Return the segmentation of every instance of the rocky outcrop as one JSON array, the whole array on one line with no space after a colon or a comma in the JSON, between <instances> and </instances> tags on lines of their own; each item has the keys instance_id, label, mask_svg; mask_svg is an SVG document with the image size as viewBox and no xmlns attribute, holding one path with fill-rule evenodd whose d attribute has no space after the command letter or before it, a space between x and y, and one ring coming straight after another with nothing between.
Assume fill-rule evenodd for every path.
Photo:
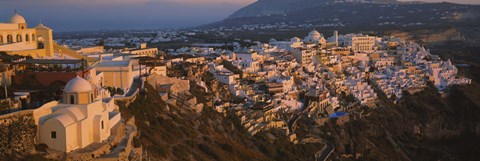
<instances>
[{"instance_id":1,"label":"rocky outcrop","mask_svg":"<svg viewBox=\"0 0 480 161\"><path fill-rule=\"evenodd\" d=\"M36 127L34 123L33 111L29 110L30 111L22 111L14 113L4 115L0 116L0 157L4 158L5 157L9 157L16 154L21 154L30 152L34 151L36 142L35 137L36 139Z\"/></svg>"},{"instance_id":2,"label":"rocky outcrop","mask_svg":"<svg viewBox=\"0 0 480 161\"><path fill-rule=\"evenodd\" d=\"M224 84L215 79L207 83L208 84L209 84L211 89L209 90L213 93L214 97L223 100L232 100L233 98L233 97L229 90L228 91L228 86Z\"/></svg>"},{"instance_id":3,"label":"rocky outcrop","mask_svg":"<svg viewBox=\"0 0 480 161\"><path fill-rule=\"evenodd\" d=\"M175 95L188 91L190 88L190 84L188 80L184 80L180 79L157 75L158 74L152 74L147 78L147 82L157 90L167 92Z\"/></svg>"}]
</instances>

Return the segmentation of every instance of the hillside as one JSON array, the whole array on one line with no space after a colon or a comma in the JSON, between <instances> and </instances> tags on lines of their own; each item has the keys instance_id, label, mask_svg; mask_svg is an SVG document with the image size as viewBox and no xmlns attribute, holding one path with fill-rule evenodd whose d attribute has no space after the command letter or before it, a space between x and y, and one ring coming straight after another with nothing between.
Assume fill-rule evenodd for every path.
<instances>
[{"instance_id":1,"label":"hillside","mask_svg":"<svg viewBox=\"0 0 480 161\"><path fill-rule=\"evenodd\" d=\"M317 6L328 3L334 0L259 0L237 11L227 18L228 19L238 18L251 17L256 17L273 15L278 14L285 14L289 12Z\"/></svg>"},{"instance_id":2,"label":"hillside","mask_svg":"<svg viewBox=\"0 0 480 161\"><path fill-rule=\"evenodd\" d=\"M147 158L151 160L226 160L224 161L236 160L313 160L315 152L322 148L322 144L301 144L295 145L289 142L284 131L267 131L252 137L239 123L239 119L231 115L226 118L209 107L204 108L199 114L191 109L167 103L162 101L158 93L151 86L147 86L146 91L141 93L135 102L127 106L122 106L122 116L127 117L135 116L137 125L140 131L140 140L144 149L146 149ZM199 99L205 99L213 96L204 94ZM195 91L200 92L198 87L193 87Z\"/></svg>"},{"instance_id":3,"label":"hillside","mask_svg":"<svg viewBox=\"0 0 480 161\"><path fill-rule=\"evenodd\" d=\"M335 149L330 158L334 160L353 160L357 158L361 160L474 160L479 157L476 152L480 150L476 144L480 139L480 119L476 116L480 115L480 91L476 90L480 88L478 82L471 85L453 87L449 92L449 96L442 98L435 88L431 86L425 90L413 95L407 94L399 104L394 104L387 100L381 100L382 106L375 109L369 109L360 113L352 113L346 123L332 118L318 129L312 129L313 120L306 116L302 116L296 124L296 132L300 140L313 136L320 136L330 141L335 145ZM140 136L138 140L146 150L147 158L154 160L314 160L314 154L323 148L324 144L294 144L289 142L284 130L267 130L252 137L239 123L240 119L231 113L224 115L213 110L208 103L215 97L229 97L219 82L211 79L208 84L210 93L205 93L203 89L191 82L191 95L197 98L198 102L206 106L199 112L183 103L179 98L176 104L169 101L169 103L162 101L159 94L149 85L132 104L121 106L123 117L135 116L137 125L140 131ZM194 72L201 76L202 71ZM188 77L194 78L189 71ZM208 80L208 75L202 75Z\"/></svg>"},{"instance_id":4,"label":"hillside","mask_svg":"<svg viewBox=\"0 0 480 161\"><path fill-rule=\"evenodd\" d=\"M228 19L250 17L255 17L268 16L278 14L287 14L294 11L297 11L324 5L335 4L341 3L345 1L339 0L259 0L237 11L227 18ZM366 0L364 1L358 0L350 2L349 3L379 3L399 3L395 0Z\"/></svg>"},{"instance_id":5,"label":"hillside","mask_svg":"<svg viewBox=\"0 0 480 161\"><path fill-rule=\"evenodd\" d=\"M322 1L300 0L302 1L284 0L261 0L241 9L230 16L225 20L202 26L204 28L240 28L244 26L252 27L266 25L273 26L273 29L282 29L315 28L323 30L332 28L340 31L354 28L358 31L365 30L374 30L381 31L398 29L417 28L455 27L469 25L478 25L480 17L480 5L467 5L448 3L326 3Z\"/></svg>"},{"instance_id":6,"label":"hillside","mask_svg":"<svg viewBox=\"0 0 480 161\"><path fill-rule=\"evenodd\" d=\"M335 141L337 148L334 154L336 158L347 159L343 156L353 156L361 158L363 160L470 160L477 160L479 156L478 151L480 150L476 144L480 141L480 120L478 116L480 113L480 105L479 98L480 94L477 90L480 86L475 83L468 86L460 86L452 89L450 95L446 98L441 98L434 88L429 88L419 93L405 97L399 105L394 105L387 107L381 107L372 111L368 114L363 116L355 115L353 121L339 126L333 123L325 125L325 129L324 133L332 133L328 137Z\"/></svg>"}]
</instances>

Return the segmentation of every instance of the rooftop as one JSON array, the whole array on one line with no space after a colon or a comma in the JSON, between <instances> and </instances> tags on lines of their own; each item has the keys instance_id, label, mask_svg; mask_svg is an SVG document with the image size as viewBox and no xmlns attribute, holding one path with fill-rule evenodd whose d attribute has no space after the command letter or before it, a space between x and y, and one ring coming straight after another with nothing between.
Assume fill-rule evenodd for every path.
<instances>
[{"instance_id":1,"label":"rooftop","mask_svg":"<svg viewBox=\"0 0 480 161\"><path fill-rule=\"evenodd\" d=\"M103 61L105 62L101 62L94 67L128 67L130 65L130 61Z\"/></svg>"}]
</instances>

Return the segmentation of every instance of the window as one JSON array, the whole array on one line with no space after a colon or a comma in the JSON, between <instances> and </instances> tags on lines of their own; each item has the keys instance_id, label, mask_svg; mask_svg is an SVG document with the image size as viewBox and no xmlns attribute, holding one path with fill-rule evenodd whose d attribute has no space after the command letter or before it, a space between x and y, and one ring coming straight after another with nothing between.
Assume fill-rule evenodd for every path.
<instances>
[{"instance_id":1,"label":"window","mask_svg":"<svg viewBox=\"0 0 480 161\"><path fill-rule=\"evenodd\" d=\"M7 35L7 42L9 43L13 43L13 36L11 35Z\"/></svg>"},{"instance_id":2,"label":"window","mask_svg":"<svg viewBox=\"0 0 480 161\"><path fill-rule=\"evenodd\" d=\"M104 121L101 121L101 129L104 129Z\"/></svg>"},{"instance_id":3,"label":"window","mask_svg":"<svg viewBox=\"0 0 480 161\"><path fill-rule=\"evenodd\" d=\"M19 33L16 37L17 42L22 42L22 37Z\"/></svg>"},{"instance_id":4,"label":"window","mask_svg":"<svg viewBox=\"0 0 480 161\"><path fill-rule=\"evenodd\" d=\"M94 102L94 96L92 92L91 97L91 102Z\"/></svg>"},{"instance_id":5,"label":"window","mask_svg":"<svg viewBox=\"0 0 480 161\"><path fill-rule=\"evenodd\" d=\"M32 34L32 41L35 41L36 37L35 39L35 34Z\"/></svg>"},{"instance_id":6,"label":"window","mask_svg":"<svg viewBox=\"0 0 480 161\"><path fill-rule=\"evenodd\" d=\"M0 43L3 43L3 36L0 35Z\"/></svg>"},{"instance_id":7,"label":"window","mask_svg":"<svg viewBox=\"0 0 480 161\"><path fill-rule=\"evenodd\" d=\"M25 36L25 41L30 41L29 36L27 33Z\"/></svg>"},{"instance_id":8,"label":"window","mask_svg":"<svg viewBox=\"0 0 480 161\"><path fill-rule=\"evenodd\" d=\"M56 137L56 131L51 131L51 137L52 139L56 139L57 135Z\"/></svg>"},{"instance_id":9,"label":"window","mask_svg":"<svg viewBox=\"0 0 480 161\"><path fill-rule=\"evenodd\" d=\"M70 98L70 104L75 104L75 99L73 95L71 95Z\"/></svg>"}]
</instances>

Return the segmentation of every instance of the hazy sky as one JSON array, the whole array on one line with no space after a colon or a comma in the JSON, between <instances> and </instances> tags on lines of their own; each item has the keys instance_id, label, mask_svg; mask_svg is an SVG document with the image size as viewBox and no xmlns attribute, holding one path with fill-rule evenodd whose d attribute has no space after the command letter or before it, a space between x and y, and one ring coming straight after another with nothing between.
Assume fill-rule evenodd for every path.
<instances>
[{"instance_id":1,"label":"hazy sky","mask_svg":"<svg viewBox=\"0 0 480 161\"><path fill-rule=\"evenodd\" d=\"M238 9L255 1L256 0L0 0L0 22L7 22L15 9L27 19L30 27L35 26L41 19L44 24L52 28L56 31L71 31L88 30L111 29L141 29L164 28L189 27L217 21L225 18ZM475 3L480 4L480 0L449 0L458 3ZM428 1L442 1L440 0L425 0Z\"/></svg>"}]
</instances>

